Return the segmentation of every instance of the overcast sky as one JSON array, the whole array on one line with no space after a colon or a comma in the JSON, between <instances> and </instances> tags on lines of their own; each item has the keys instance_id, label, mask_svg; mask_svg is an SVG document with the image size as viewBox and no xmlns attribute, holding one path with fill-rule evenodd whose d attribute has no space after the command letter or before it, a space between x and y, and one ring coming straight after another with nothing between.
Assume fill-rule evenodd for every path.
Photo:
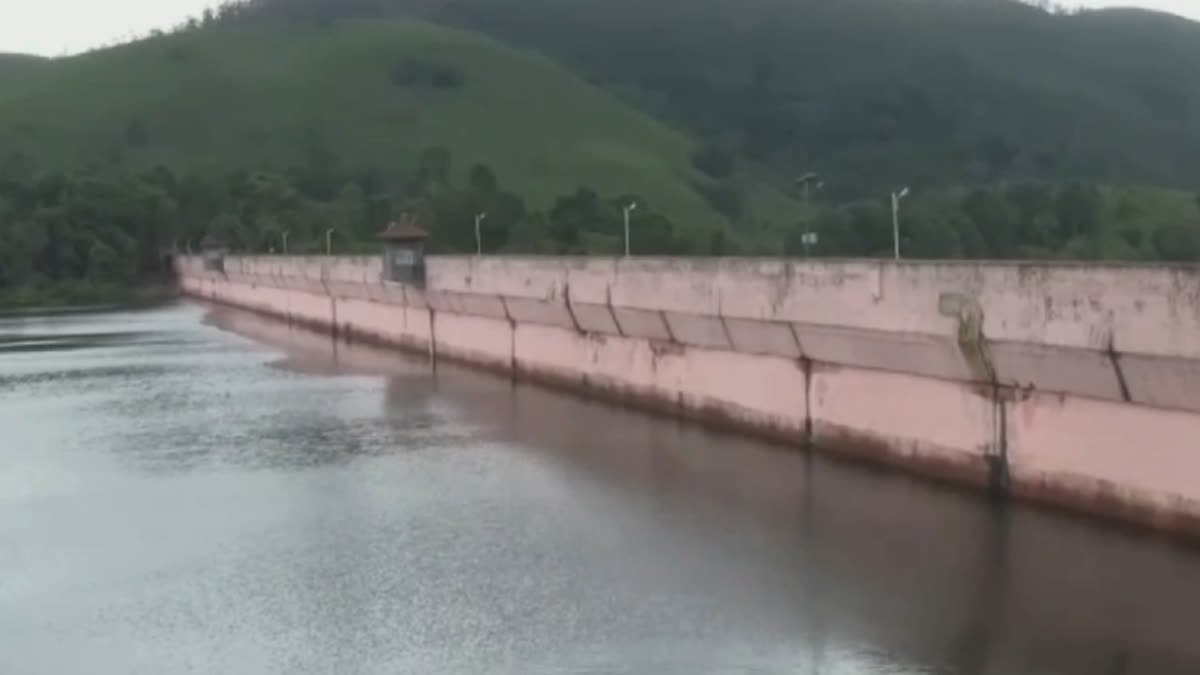
<instances>
[{"instance_id":1,"label":"overcast sky","mask_svg":"<svg viewBox=\"0 0 1200 675\"><path fill-rule=\"evenodd\" d=\"M30 1L0 0L0 52L11 52L56 55L74 53L146 33L155 28L167 28L201 12L205 7L216 4L217 0L34 0ZM1107 6L1138 6L1168 11L1200 20L1200 0L1075 0L1063 4L1078 4L1096 7Z\"/></svg>"}]
</instances>

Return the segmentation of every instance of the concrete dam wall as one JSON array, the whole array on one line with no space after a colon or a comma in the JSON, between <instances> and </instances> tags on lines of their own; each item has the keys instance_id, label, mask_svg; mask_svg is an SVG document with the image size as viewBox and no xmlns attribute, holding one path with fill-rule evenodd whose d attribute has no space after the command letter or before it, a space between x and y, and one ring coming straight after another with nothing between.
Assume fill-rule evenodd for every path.
<instances>
[{"instance_id":1,"label":"concrete dam wall","mask_svg":"<svg viewBox=\"0 0 1200 675\"><path fill-rule=\"evenodd\" d=\"M428 257L423 285L386 281L381 257L228 257L220 270L193 256L177 260L180 283L185 293L293 321L474 364L845 454L881 462L981 488L1177 533L1200 536L1200 270L1190 268L1001 263L638 258Z\"/></svg>"}]
</instances>

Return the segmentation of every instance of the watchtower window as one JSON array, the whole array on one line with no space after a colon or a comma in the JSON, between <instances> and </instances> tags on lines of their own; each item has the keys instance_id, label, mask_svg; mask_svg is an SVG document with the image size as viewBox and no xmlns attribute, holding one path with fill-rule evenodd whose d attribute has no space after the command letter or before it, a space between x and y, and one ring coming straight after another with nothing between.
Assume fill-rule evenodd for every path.
<instances>
[{"instance_id":1,"label":"watchtower window","mask_svg":"<svg viewBox=\"0 0 1200 675\"><path fill-rule=\"evenodd\" d=\"M405 283L421 286L425 284L424 247L428 235L426 231L418 226L412 216L405 216L390 225L380 236L384 243L383 267L382 274L384 280L399 283Z\"/></svg>"}]
</instances>

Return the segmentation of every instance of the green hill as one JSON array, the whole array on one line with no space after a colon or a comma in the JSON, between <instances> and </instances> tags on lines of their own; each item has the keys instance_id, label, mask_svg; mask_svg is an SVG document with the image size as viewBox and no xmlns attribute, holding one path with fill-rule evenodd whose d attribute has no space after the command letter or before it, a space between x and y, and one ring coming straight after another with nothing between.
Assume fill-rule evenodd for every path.
<instances>
[{"instance_id":1,"label":"green hill","mask_svg":"<svg viewBox=\"0 0 1200 675\"><path fill-rule=\"evenodd\" d=\"M904 256L1200 260L1200 24L1137 10L1053 14L1011 0L246 0L211 11L174 33L62 60L0 55L0 297L35 298L66 284L65 298L93 297L96 284L129 285L155 273L161 249L219 233L241 250L323 252L329 228L336 251L377 250L372 235L399 211L419 211L438 251L474 251L476 214L486 212L480 242L485 252L616 253L622 247L622 207L637 198L632 249L645 254L775 253L850 256L891 255L893 230L889 191L912 187L898 215ZM801 204L793 180L809 175Z\"/></svg>"},{"instance_id":2,"label":"green hill","mask_svg":"<svg viewBox=\"0 0 1200 675\"><path fill-rule=\"evenodd\" d=\"M1021 179L1125 181L1196 189L1200 170L1200 23L1153 12L1121 10L1055 14L1011 0L382 0L250 0L226 18L244 22L401 12L480 32L513 45L539 50L652 114L742 158L769 165L783 176L819 170L831 195L844 198L883 194L901 181L914 187Z\"/></svg>"},{"instance_id":3,"label":"green hill","mask_svg":"<svg viewBox=\"0 0 1200 675\"><path fill-rule=\"evenodd\" d=\"M1195 188L1200 168L1200 24L1163 14L1129 11L1053 14L1009 0L788 0L662 0L658 2L571 0L460 0L424 10L441 21L481 31L516 45L539 49L700 137L734 147L739 153L786 171L820 170L828 179L829 188L844 196L878 193L901 181L920 186L961 182L1035 178L1146 182ZM605 48L618 40L622 50Z\"/></svg>"},{"instance_id":4,"label":"green hill","mask_svg":"<svg viewBox=\"0 0 1200 675\"><path fill-rule=\"evenodd\" d=\"M0 53L0 100L18 95L37 78L41 75L43 69L49 64L48 60L33 56L21 54Z\"/></svg>"},{"instance_id":5,"label":"green hill","mask_svg":"<svg viewBox=\"0 0 1200 675\"><path fill-rule=\"evenodd\" d=\"M458 181L474 163L490 165L504 186L524 197L531 208L547 208L554 198L584 185L603 195L637 194L682 227L704 232L724 225L727 219L710 207L692 185L697 176L687 161L693 142L540 56L503 46L484 37L407 20L347 21L330 27L301 29L290 26L226 28L179 33L75 57L42 62L0 64L0 148L23 153L45 166L69 168L100 159L136 167L166 166L177 172L211 172L302 165L317 153L347 169L376 168L393 181L409 174L421 149L438 146L449 150ZM5 71L26 70L14 86Z\"/></svg>"},{"instance_id":6,"label":"green hill","mask_svg":"<svg viewBox=\"0 0 1200 675\"><path fill-rule=\"evenodd\" d=\"M913 255L1122 257L1192 259L1200 255L1200 215L1195 197L1200 175L1200 24L1163 13L1134 10L1052 12L1012 0L367 0L246 0L226 4L207 24L319 26L356 16L408 15L478 32L515 46L539 51L702 143L691 164L714 180L703 188L708 201L741 221L740 233L762 250L801 252L793 243L800 232L826 222L819 251L852 255L883 253L892 248L888 192L908 185L914 196L900 218L923 219L902 230ZM813 197L815 210L782 206L757 212L782 215L771 224L739 210L748 196L765 187L769 194L814 171L824 185ZM739 178L722 178L734 166Z\"/></svg>"}]
</instances>

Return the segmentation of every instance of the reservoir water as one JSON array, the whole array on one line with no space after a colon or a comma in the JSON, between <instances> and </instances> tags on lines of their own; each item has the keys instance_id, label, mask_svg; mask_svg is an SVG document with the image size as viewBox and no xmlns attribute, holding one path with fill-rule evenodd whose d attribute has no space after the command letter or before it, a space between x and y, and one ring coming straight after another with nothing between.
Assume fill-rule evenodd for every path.
<instances>
[{"instance_id":1,"label":"reservoir water","mask_svg":"<svg viewBox=\"0 0 1200 675\"><path fill-rule=\"evenodd\" d=\"M1028 508L996 508L983 500L920 481L703 429L396 353L345 343L238 312L186 304L148 310L0 317L0 674L173 674L384 673L616 674L789 673L832 675L1196 675L1200 666L1200 550Z\"/></svg>"}]
</instances>

